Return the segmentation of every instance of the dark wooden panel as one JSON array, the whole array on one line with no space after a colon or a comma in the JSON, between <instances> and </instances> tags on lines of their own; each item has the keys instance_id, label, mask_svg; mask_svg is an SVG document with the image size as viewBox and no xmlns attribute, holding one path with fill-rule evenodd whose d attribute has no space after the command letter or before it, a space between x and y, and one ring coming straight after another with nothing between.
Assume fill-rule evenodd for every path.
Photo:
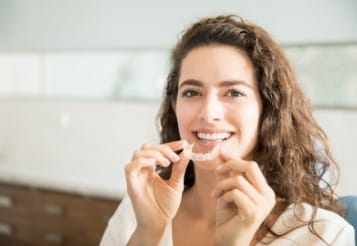
<instances>
[{"instance_id":1,"label":"dark wooden panel","mask_svg":"<svg viewBox=\"0 0 357 246\"><path fill-rule=\"evenodd\" d=\"M119 200L106 199L43 189L37 189L29 187L0 183L0 245L98 245L105 228L108 220L112 215L119 204Z\"/></svg>"}]
</instances>

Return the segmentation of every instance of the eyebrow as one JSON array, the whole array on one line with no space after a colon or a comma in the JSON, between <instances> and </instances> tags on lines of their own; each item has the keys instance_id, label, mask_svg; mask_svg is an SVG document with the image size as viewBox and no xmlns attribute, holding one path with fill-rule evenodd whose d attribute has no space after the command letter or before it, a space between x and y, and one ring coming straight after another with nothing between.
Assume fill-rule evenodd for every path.
<instances>
[{"instance_id":1,"label":"eyebrow","mask_svg":"<svg viewBox=\"0 0 357 246\"><path fill-rule=\"evenodd\" d=\"M219 83L219 87L228 87L238 85L242 85L252 89L254 88L249 84L246 82L242 80L226 80L228 81L223 81ZM192 86L203 87L203 83L200 81L192 79L189 79L182 82L179 87L180 88L184 86Z\"/></svg>"}]
</instances>

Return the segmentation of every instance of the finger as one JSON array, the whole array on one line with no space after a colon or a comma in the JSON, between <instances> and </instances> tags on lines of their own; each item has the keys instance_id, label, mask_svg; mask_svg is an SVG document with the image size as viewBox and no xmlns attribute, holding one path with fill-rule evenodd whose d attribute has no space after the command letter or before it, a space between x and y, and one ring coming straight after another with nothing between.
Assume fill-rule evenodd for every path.
<instances>
[{"instance_id":1,"label":"finger","mask_svg":"<svg viewBox=\"0 0 357 246\"><path fill-rule=\"evenodd\" d=\"M221 198L222 199L224 203L223 202L222 206L227 206L224 204L233 203L237 208L238 212L238 216L242 219L246 219L250 217L254 216L254 212L256 209L256 205L241 191L237 189L234 189L230 191L225 193L224 194Z\"/></svg>"},{"instance_id":2,"label":"finger","mask_svg":"<svg viewBox=\"0 0 357 246\"><path fill-rule=\"evenodd\" d=\"M172 165L172 170L170 179L168 181L171 187L182 187L184 180L185 173L189 162L189 159L186 158L183 153L180 153L180 160Z\"/></svg>"},{"instance_id":3,"label":"finger","mask_svg":"<svg viewBox=\"0 0 357 246\"><path fill-rule=\"evenodd\" d=\"M268 186L268 185L264 176L260 168L257 163L253 161L249 161L238 159L233 159L230 157L232 156L227 153L222 151L221 154L222 158L227 161L226 162L217 168L217 172L221 173L234 172L238 173L243 173L246 177L249 182L257 189L259 193L263 193L267 190Z\"/></svg>"},{"instance_id":4,"label":"finger","mask_svg":"<svg viewBox=\"0 0 357 246\"><path fill-rule=\"evenodd\" d=\"M221 149L219 153L219 157L221 161L221 164L217 166L216 171L217 174L219 178L219 180L223 180L225 178L230 177L233 172L237 175L239 175L239 172L241 172L245 170L243 168L239 169L238 167L232 168L232 162L238 162L243 161L226 152Z\"/></svg>"},{"instance_id":5,"label":"finger","mask_svg":"<svg viewBox=\"0 0 357 246\"><path fill-rule=\"evenodd\" d=\"M178 161L179 157L175 152L183 148L184 141L180 140L178 141L168 142L168 143L157 145L148 144L144 144L141 149L142 150L155 150L161 153L169 160L172 162L174 162Z\"/></svg>"},{"instance_id":6,"label":"finger","mask_svg":"<svg viewBox=\"0 0 357 246\"><path fill-rule=\"evenodd\" d=\"M133 161L135 161L137 159L142 158L155 159L158 165L166 167L170 164L172 160L169 159L160 152L154 149L150 149L146 150L138 150L134 152L133 157Z\"/></svg>"},{"instance_id":7,"label":"finger","mask_svg":"<svg viewBox=\"0 0 357 246\"><path fill-rule=\"evenodd\" d=\"M142 149L158 148L159 149L165 147L163 148L167 147L175 151L182 149L184 145L184 140L178 140L176 141L169 142L162 144L144 144L141 149Z\"/></svg>"},{"instance_id":8,"label":"finger","mask_svg":"<svg viewBox=\"0 0 357 246\"><path fill-rule=\"evenodd\" d=\"M231 177L230 177L223 180L217 185L213 191L212 190L211 196L217 198L224 194L224 193L234 189L238 189L248 196L255 204L259 204L261 200L261 194L259 194L253 186L248 182L244 176L240 175L237 176Z\"/></svg>"},{"instance_id":9,"label":"finger","mask_svg":"<svg viewBox=\"0 0 357 246\"><path fill-rule=\"evenodd\" d=\"M223 155L222 150L221 148L217 157L217 159L220 161L217 163L222 163L218 165L216 169L216 176L218 181L221 181L226 178L229 177L230 173L233 170L228 166L226 165L227 159L229 157L225 156L223 159Z\"/></svg>"},{"instance_id":10,"label":"finger","mask_svg":"<svg viewBox=\"0 0 357 246\"><path fill-rule=\"evenodd\" d=\"M136 173L141 170L145 168L149 168L155 170L156 162L157 164L156 159L150 158L138 158L136 159L125 166L125 173L128 175Z\"/></svg>"},{"instance_id":11,"label":"finger","mask_svg":"<svg viewBox=\"0 0 357 246\"><path fill-rule=\"evenodd\" d=\"M183 148L184 144L185 141L183 140L178 140L170 142L169 142L162 144L169 147L175 151L179 150Z\"/></svg>"},{"instance_id":12,"label":"finger","mask_svg":"<svg viewBox=\"0 0 357 246\"><path fill-rule=\"evenodd\" d=\"M132 195L138 192L140 189L137 185L141 186L142 180L147 180L144 182L148 182L154 177L155 173L156 161L155 159L142 158L139 158L125 166L125 174L126 182L128 193Z\"/></svg>"}]
</instances>

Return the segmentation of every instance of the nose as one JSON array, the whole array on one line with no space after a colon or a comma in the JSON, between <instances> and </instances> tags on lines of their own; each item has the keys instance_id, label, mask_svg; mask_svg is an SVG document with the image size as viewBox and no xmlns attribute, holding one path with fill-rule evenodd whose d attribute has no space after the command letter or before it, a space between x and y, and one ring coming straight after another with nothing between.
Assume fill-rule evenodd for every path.
<instances>
[{"instance_id":1,"label":"nose","mask_svg":"<svg viewBox=\"0 0 357 246\"><path fill-rule=\"evenodd\" d=\"M208 123L212 123L218 121L220 121L223 117L223 112L224 112L222 103L217 96L208 96L202 101L202 105L200 109L199 116L200 120L204 121Z\"/></svg>"}]
</instances>

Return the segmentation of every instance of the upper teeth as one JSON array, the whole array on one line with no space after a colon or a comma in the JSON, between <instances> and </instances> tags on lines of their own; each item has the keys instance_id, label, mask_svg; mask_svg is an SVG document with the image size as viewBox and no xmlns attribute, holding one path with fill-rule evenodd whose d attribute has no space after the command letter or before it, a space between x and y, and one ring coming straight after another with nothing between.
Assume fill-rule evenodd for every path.
<instances>
[{"instance_id":1,"label":"upper teeth","mask_svg":"<svg viewBox=\"0 0 357 246\"><path fill-rule=\"evenodd\" d=\"M212 133L214 134L204 133L198 132L197 135L200 139L207 140L220 140L227 139L231 134L226 132L224 133Z\"/></svg>"}]
</instances>

